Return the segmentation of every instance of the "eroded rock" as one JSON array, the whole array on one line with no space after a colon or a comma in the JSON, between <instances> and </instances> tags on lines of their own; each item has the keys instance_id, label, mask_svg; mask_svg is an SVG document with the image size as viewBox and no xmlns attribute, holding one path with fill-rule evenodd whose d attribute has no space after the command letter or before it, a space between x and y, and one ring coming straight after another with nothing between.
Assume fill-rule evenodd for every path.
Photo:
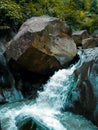
<instances>
[{"instance_id":1,"label":"eroded rock","mask_svg":"<svg viewBox=\"0 0 98 130\"><path fill-rule=\"evenodd\" d=\"M87 30L80 30L82 31L77 31L72 33L72 36L77 46L83 45L82 44L82 40L88 38L89 36L87 32Z\"/></svg>"},{"instance_id":2,"label":"eroded rock","mask_svg":"<svg viewBox=\"0 0 98 130\"><path fill-rule=\"evenodd\" d=\"M92 37L82 40L82 46L84 49L97 47L98 45L98 38L95 38Z\"/></svg>"},{"instance_id":3,"label":"eroded rock","mask_svg":"<svg viewBox=\"0 0 98 130\"><path fill-rule=\"evenodd\" d=\"M12 59L18 63L20 65L30 71L39 73L43 74L48 72L47 71L55 70L61 68L69 63L75 56L77 52L76 46L74 42L70 36L70 28L61 21L59 19L47 16L42 16L44 17L34 17L30 19L27 20L21 27L18 33L14 38L14 39L9 42L8 45L6 52L7 60L9 61Z\"/></svg>"}]
</instances>

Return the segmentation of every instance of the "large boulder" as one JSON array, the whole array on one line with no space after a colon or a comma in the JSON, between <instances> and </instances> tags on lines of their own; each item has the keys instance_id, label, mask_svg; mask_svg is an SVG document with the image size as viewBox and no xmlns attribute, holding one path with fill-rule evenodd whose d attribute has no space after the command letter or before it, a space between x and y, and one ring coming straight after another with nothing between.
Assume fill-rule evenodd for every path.
<instances>
[{"instance_id":1,"label":"large boulder","mask_svg":"<svg viewBox=\"0 0 98 130\"><path fill-rule=\"evenodd\" d=\"M86 117L91 120L98 126L98 49L97 47L92 49L87 49L83 50L83 52L81 66L76 69L74 73L75 75L75 80L77 83L76 87L72 89L72 93L71 91L70 94L69 102L73 104L71 108L70 106L70 111L72 111L76 113L84 115ZM65 106L65 110L66 110L68 106Z\"/></svg>"},{"instance_id":2,"label":"large boulder","mask_svg":"<svg viewBox=\"0 0 98 130\"><path fill-rule=\"evenodd\" d=\"M8 61L13 60L19 65L28 70L32 72L35 72L43 74L48 72L49 71L55 70L67 65L75 56L77 52L76 46L70 35L71 33L70 28L63 22L56 18L51 17L47 16L42 16L44 17L32 17L32 18L27 20L21 27L18 33L8 44L8 46L6 52L6 56Z\"/></svg>"}]
</instances>

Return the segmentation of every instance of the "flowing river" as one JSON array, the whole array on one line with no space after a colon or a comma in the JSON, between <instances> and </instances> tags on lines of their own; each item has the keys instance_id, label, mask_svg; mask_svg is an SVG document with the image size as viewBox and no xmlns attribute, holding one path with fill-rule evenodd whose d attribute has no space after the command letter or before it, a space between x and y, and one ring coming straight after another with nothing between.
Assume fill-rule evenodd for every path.
<instances>
[{"instance_id":1,"label":"flowing river","mask_svg":"<svg viewBox=\"0 0 98 130\"><path fill-rule=\"evenodd\" d=\"M76 68L81 65L81 60L75 65L74 65L68 69L64 69L60 70L53 75L43 87L44 87L44 90L42 92L38 92L38 99L37 97L36 101L24 101L13 103L2 105L0 108L0 124L1 130L98 130L98 128L95 126L89 121L82 116L73 114L70 112L62 112L62 110L64 106L67 102L70 91L76 86L77 82L76 80L75 82L75 78L73 73ZM32 120L31 127L30 127L26 129L23 129L19 126L26 123L23 123L29 119L31 119ZM74 94L74 98L76 98L78 94ZM34 127L34 122L36 125L36 127Z\"/></svg>"}]
</instances>

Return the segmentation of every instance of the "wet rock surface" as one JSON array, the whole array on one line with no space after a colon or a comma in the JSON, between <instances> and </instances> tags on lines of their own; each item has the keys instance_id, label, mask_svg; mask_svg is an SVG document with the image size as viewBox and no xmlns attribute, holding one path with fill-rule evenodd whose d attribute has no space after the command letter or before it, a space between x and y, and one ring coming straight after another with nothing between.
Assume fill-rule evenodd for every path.
<instances>
[{"instance_id":1,"label":"wet rock surface","mask_svg":"<svg viewBox=\"0 0 98 130\"><path fill-rule=\"evenodd\" d=\"M16 122L16 127L17 125L18 130L36 130L36 126L37 127L35 123L33 121L31 117L21 114L22 115L20 115L15 118Z\"/></svg>"},{"instance_id":2,"label":"wet rock surface","mask_svg":"<svg viewBox=\"0 0 98 130\"><path fill-rule=\"evenodd\" d=\"M0 53L0 104L6 103L7 102L11 102L23 99L23 97L20 91L18 91L15 87L15 80L12 74L9 69L8 64L7 66L6 60L3 53L1 51Z\"/></svg>"},{"instance_id":3,"label":"wet rock surface","mask_svg":"<svg viewBox=\"0 0 98 130\"><path fill-rule=\"evenodd\" d=\"M73 105L71 105L65 106L65 110L68 110L78 114L82 114L83 115L94 122L97 126L98 124L98 93L98 48L93 48L95 49L87 49L83 50L83 60L80 67L75 70L74 74L77 81L77 83L76 87L72 90L70 98L69 103Z\"/></svg>"}]
</instances>

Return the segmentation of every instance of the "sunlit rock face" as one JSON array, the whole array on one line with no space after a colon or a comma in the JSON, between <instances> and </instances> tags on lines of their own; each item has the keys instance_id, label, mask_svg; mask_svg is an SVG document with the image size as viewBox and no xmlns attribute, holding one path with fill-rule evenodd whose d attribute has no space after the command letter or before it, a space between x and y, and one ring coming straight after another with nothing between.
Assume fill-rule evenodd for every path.
<instances>
[{"instance_id":1,"label":"sunlit rock face","mask_svg":"<svg viewBox=\"0 0 98 130\"><path fill-rule=\"evenodd\" d=\"M71 111L75 112L76 113L82 114L87 117L87 118L92 120L92 121L98 125L98 48L93 48L95 49L87 49L83 50L82 65L78 68L76 69L74 73L77 81L77 85L76 86L72 91L70 95L71 95L70 97L70 101L73 105L73 108L69 107ZM68 106L64 107L67 109L69 108L67 108Z\"/></svg>"},{"instance_id":2,"label":"sunlit rock face","mask_svg":"<svg viewBox=\"0 0 98 130\"><path fill-rule=\"evenodd\" d=\"M23 67L29 70L29 71L41 73L47 73L47 71L51 70L55 70L67 65L75 56L77 52L76 46L70 35L71 35L71 32L69 27L63 22L56 18L51 17L47 16L42 16L44 17L32 17L32 18L27 20L21 27L18 33L8 44L8 46L6 52L7 59L8 61L12 59L14 60Z\"/></svg>"}]
</instances>

